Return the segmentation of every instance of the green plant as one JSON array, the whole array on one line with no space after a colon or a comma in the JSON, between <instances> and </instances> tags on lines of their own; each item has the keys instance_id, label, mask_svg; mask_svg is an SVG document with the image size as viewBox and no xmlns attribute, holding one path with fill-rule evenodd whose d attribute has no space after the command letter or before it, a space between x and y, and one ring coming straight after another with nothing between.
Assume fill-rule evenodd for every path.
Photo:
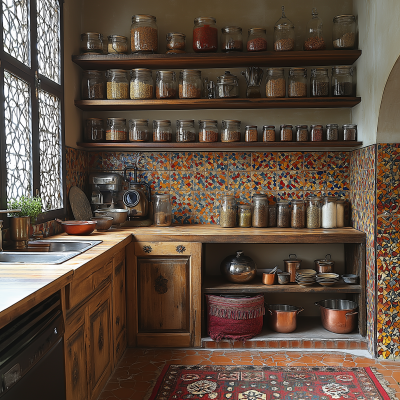
<instances>
[{"instance_id":1,"label":"green plant","mask_svg":"<svg viewBox=\"0 0 400 400\"><path fill-rule=\"evenodd\" d=\"M17 209L22 210L19 212L11 213L11 216L20 217L27 216L31 218L31 222L34 223L37 217L42 211L42 199L39 197L33 197L21 196L21 198L17 200L18 199L11 199L8 203L8 209Z\"/></svg>"}]
</instances>

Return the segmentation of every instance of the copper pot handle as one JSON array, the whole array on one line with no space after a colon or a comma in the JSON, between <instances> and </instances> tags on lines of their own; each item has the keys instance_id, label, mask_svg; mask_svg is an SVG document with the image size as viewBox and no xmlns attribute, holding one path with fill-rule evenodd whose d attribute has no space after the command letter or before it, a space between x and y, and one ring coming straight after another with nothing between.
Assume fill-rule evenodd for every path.
<instances>
[{"instance_id":1,"label":"copper pot handle","mask_svg":"<svg viewBox=\"0 0 400 400\"><path fill-rule=\"evenodd\" d=\"M320 306L319 302L315 302L315 306Z\"/></svg>"},{"instance_id":2,"label":"copper pot handle","mask_svg":"<svg viewBox=\"0 0 400 400\"><path fill-rule=\"evenodd\" d=\"M272 314L272 312L269 308L268 311L270 314L271 316Z\"/></svg>"},{"instance_id":3,"label":"copper pot handle","mask_svg":"<svg viewBox=\"0 0 400 400\"><path fill-rule=\"evenodd\" d=\"M300 307L299 310L298 309L296 313L297 315L301 312L304 311L304 308Z\"/></svg>"},{"instance_id":4,"label":"copper pot handle","mask_svg":"<svg viewBox=\"0 0 400 400\"><path fill-rule=\"evenodd\" d=\"M358 314L357 310L356 312L347 313L345 314L346 318L350 316Z\"/></svg>"}]
</instances>

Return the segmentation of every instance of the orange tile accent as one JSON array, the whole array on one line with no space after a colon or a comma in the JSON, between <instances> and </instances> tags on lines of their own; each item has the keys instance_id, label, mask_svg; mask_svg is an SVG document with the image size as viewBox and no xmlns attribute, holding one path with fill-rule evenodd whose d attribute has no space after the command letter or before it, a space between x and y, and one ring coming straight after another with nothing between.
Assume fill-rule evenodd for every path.
<instances>
[{"instance_id":1,"label":"orange tile accent","mask_svg":"<svg viewBox=\"0 0 400 400\"><path fill-rule=\"evenodd\" d=\"M297 340L290 340L289 345L290 348L297 348L301 347L301 343L302 345L301 341Z\"/></svg>"},{"instance_id":2,"label":"orange tile accent","mask_svg":"<svg viewBox=\"0 0 400 400\"><path fill-rule=\"evenodd\" d=\"M339 340L337 341L336 342L336 348L339 349L344 349L348 348L348 346L349 342L344 340Z\"/></svg>"},{"instance_id":3,"label":"orange tile accent","mask_svg":"<svg viewBox=\"0 0 400 400\"><path fill-rule=\"evenodd\" d=\"M323 349L325 347L325 343L323 341L317 340L314 343L314 348L317 349Z\"/></svg>"},{"instance_id":4,"label":"orange tile accent","mask_svg":"<svg viewBox=\"0 0 400 400\"><path fill-rule=\"evenodd\" d=\"M303 340L303 346L301 347L306 348L312 348L313 346L313 342L310 340Z\"/></svg>"},{"instance_id":5,"label":"orange tile accent","mask_svg":"<svg viewBox=\"0 0 400 400\"><path fill-rule=\"evenodd\" d=\"M279 345L279 341L266 341L267 347L270 348L277 348L281 347Z\"/></svg>"},{"instance_id":6,"label":"orange tile accent","mask_svg":"<svg viewBox=\"0 0 400 400\"><path fill-rule=\"evenodd\" d=\"M330 349L336 348L336 344L335 342L330 340L326 340L325 343L325 348Z\"/></svg>"}]
</instances>

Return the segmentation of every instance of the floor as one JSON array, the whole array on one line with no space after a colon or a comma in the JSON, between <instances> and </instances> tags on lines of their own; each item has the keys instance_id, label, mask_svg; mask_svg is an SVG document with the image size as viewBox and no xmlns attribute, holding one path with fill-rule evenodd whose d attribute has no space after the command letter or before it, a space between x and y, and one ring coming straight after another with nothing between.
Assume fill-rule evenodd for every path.
<instances>
[{"instance_id":1,"label":"floor","mask_svg":"<svg viewBox=\"0 0 400 400\"><path fill-rule=\"evenodd\" d=\"M375 360L361 355L367 353L363 351L354 351L353 354L341 352L276 351L240 350L219 350L213 351L201 349L182 350L178 349L148 349L128 348L113 374L110 378L104 390L97 400L133 399L138 400L143 400L166 363L191 365L200 364L210 365L214 364L221 365L258 365L281 366L328 366L361 367L374 366L383 375L392 388L396 390L397 396L400 400L400 362Z\"/></svg>"}]
</instances>

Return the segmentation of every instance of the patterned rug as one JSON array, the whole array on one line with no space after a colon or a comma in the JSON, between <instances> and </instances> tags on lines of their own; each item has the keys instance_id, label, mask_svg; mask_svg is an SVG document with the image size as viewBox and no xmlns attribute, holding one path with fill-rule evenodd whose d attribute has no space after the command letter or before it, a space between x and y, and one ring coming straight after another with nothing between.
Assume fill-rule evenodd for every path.
<instances>
[{"instance_id":1,"label":"patterned rug","mask_svg":"<svg viewBox=\"0 0 400 400\"><path fill-rule=\"evenodd\" d=\"M382 376L370 368L314 367L286 367L198 365L194 366L176 365L167 365L160 375L148 400L182 400L186 399L219 400L327 400L335 399L352 400L393 400L397 397L388 386Z\"/></svg>"}]
</instances>

